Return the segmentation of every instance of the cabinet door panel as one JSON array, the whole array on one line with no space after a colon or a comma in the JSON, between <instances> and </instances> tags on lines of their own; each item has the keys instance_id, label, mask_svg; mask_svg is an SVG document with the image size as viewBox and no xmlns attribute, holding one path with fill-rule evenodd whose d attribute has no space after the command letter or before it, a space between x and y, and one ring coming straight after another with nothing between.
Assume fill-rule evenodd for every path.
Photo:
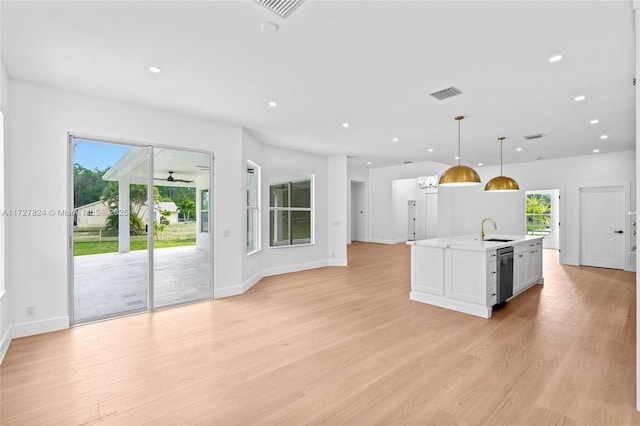
<instances>
[{"instance_id":1,"label":"cabinet door panel","mask_svg":"<svg viewBox=\"0 0 640 426\"><path fill-rule=\"evenodd\" d=\"M415 269L414 273L412 290L422 292L433 294L441 296L444 295L444 279L443 275L444 265L444 249L440 248L422 247L414 247L413 254L414 252L413 264Z\"/></svg>"},{"instance_id":2,"label":"cabinet door panel","mask_svg":"<svg viewBox=\"0 0 640 426\"><path fill-rule=\"evenodd\" d=\"M480 252L472 252L460 250L450 250L451 259L450 268L450 279L448 283L447 296L461 300L486 305L486 270L487 262L485 254Z\"/></svg>"}]
</instances>

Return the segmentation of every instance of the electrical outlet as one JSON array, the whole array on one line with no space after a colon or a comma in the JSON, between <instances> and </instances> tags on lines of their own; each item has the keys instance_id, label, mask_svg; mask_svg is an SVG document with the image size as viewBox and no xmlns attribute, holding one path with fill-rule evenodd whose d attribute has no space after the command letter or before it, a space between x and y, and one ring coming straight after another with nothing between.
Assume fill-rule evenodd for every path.
<instances>
[{"instance_id":1,"label":"electrical outlet","mask_svg":"<svg viewBox=\"0 0 640 426\"><path fill-rule=\"evenodd\" d=\"M33 305L30 305L26 306L26 315L27 317L31 317L35 315L35 306Z\"/></svg>"}]
</instances>

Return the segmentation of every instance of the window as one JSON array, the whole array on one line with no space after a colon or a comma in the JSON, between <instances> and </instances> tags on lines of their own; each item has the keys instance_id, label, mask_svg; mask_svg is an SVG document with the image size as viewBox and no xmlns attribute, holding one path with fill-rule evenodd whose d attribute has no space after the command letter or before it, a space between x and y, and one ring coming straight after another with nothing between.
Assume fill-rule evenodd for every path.
<instances>
[{"instance_id":1,"label":"window","mask_svg":"<svg viewBox=\"0 0 640 426\"><path fill-rule=\"evenodd\" d=\"M205 233L209 231L209 226L208 228L209 220L209 189L205 189L201 190L200 203L201 208L200 217L200 232Z\"/></svg>"},{"instance_id":2,"label":"window","mask_svg":"<svg viewBox=\"0 0 640 426\"><path fill-rule=\"evenodd\" d=\"M288 172L274 171L270 180L270 246L274 247L281 246L287 246L313 243L313 175Z\"/></svg>"},{"instance_id":3,"label":"window","mask_svg":"<svg viewBox=\"0 0 640 426\"><path fill-rule=\"evenodd\" d=\"M246 181L247 189L247 254L251 254L260 250L260 220L259 207L260 167L256 164L248 160L247 163L247 183Z\"/></svg>"},{"instance_id":4,"label":"window","mask_svg":"<svg viewBox=\"0 0 640 426\"><path fill-rule=\"evenodd\" d=\"M526 209L525 213L526 217L527 235L545 236L549 236L551 232L551 225L552 221L551 216L551 193L526 193Z\"/></svg>"}]
</instances>

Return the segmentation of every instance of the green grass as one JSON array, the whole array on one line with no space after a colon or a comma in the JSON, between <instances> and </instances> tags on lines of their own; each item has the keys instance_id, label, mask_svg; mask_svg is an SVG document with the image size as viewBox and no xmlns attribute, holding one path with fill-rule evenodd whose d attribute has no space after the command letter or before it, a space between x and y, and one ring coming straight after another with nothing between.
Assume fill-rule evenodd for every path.
<instances>
[{"instance_id":1,"label":"green grass","mask_svg":"<svg viewBox=\"0 0 640 426\"><path fill-rule=\"evenodd\" d=\"M74 256L109 253L118 252L118 236L107 232L103 231L102 236L99 235L100 229L83 229L74 231ZM168 225L162 233L154 242L154 248L165 248L183 246L195 245L196 241L196 232L195 223L184 224L180 223ZM131 235L130 248L131 251L147 249L147 235Z\"/></svg>"}]
</instances>

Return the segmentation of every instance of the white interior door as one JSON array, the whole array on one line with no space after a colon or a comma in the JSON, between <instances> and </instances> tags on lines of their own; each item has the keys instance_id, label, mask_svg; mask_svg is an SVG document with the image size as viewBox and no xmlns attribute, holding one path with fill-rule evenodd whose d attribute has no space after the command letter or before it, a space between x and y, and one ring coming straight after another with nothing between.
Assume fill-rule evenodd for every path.
<instances>
[{"instance_id":1,"label":"white interior door","mask_svg":"<svg viewBox=\"0 0 640 426\"><path fill-rule=\"evenodd\" d=\"M610 186L608 187L580 188L580 265L624 269L624 227L625 215L624 186Z\"/></svg>"},{"instance_id":2,"label":"white interior door","mask_svg":"<svg viewBox=\"0 0 640 426\"><path fill-rule=\"evenodd\" d=\"M408 213L408 228L407 241L416 241L416 200L409 200L407 209Z\"/></svg>"},{"instance_id":3,"label":"white interior door","mask_svg":"<svg viewBox=\"0 0 640 426\"><path fill-rule=\"evenodd\" d=\"M351 241L366 241L365 228L365 191L364 182L351 181Z\"/></svg>"}]
</instances>

